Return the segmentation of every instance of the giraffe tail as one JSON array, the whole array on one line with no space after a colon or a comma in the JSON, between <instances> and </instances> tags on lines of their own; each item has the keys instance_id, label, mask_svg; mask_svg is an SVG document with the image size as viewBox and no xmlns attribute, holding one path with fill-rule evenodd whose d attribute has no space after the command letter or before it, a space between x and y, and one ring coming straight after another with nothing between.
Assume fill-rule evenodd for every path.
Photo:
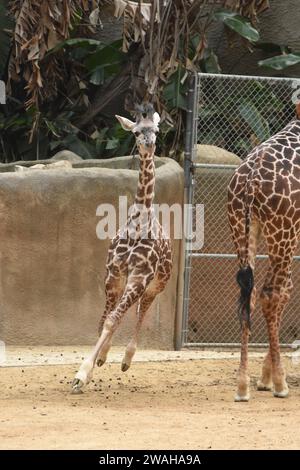
<instances>
[{"instance_id":1,"label":"giraffe tail","mask_svg":"<svg viewBox=\"0 0 300 470\"><path fill-rule=\"evenodd\" d=\"M254 278L253 271L249 263L249 242L251 219L251 211L254 197L250 192L250 183L252 179L251 176L246 184L245 197L245 228L244 255L240 260L241 266L236 277L237 282L240 288L240 293L238 313L241 327L245 321L250 331L251 329L251 296L254 285Z\"/></svg>"},{"instance_id":2,"label":"giraffe tail","mask_svg":"<svg viewBox=\"0 0 300 470\"><path fill-rule=\"evenodd\" d=\"M242 326L245 321L250 331L251 329L251 295L254 285L254 280L253 271L250 265L240 268L236 276L237 282L240 287L239 310L238 309L239 319Z\"/></svg>"},{"instance_id":3,"label":"giraffe tail","mask_svg":"<svg viewBox=\"0 0 300 470\"><path fill-rule=\"evenodd\" d=\"M236 279L240 289L240 293L238 314L241 325L245 322L251 331L251 296L254 285L254 277L253 270L249 263L249 244L252 209L256 194L259 188L259 181L257 178L257 172L262 160L262 156L261 155L248 176L245 188L245 197L244 201L245 213L245 230L244 249L244 253L241 257L240 262L240 268L237 274Z\"/></svg>"}]
</instances>

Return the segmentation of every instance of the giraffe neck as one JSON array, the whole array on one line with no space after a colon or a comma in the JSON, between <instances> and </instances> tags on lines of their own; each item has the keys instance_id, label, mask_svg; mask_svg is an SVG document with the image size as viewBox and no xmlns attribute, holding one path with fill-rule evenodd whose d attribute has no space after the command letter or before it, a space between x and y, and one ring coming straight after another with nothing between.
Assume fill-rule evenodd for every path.
<instances>
[{"instance_id":1,"label":"giraffe neck","mask_svg":"<svg viewBox=\"0 0 300 470\"><path fill-rule=\"evenodd\" d=\"M154 197L155 175L155 168L154 159L155 145L152 149L147 152L141 153L140 151L139 164L140 162L138 187L137 190L134 203L147 209L151 209Z\"/></svg>"}]
</instances>

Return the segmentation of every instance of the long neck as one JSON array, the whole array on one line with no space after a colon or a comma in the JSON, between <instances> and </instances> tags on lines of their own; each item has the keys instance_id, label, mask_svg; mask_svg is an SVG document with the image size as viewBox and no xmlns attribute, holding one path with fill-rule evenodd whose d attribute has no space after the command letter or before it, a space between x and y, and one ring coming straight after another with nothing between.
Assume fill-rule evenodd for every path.
<instances>
[{"instance_id":1,"label":"long neck","mask_svg":"<svg viewBox=\"0 0 300 470\"><path fill-rule=\"evenodd\" d=\"M152 205L154 197L155 175L155 168L154 157L155 147L148 151L149 152L140 153L139 162L140 160L139 177L138 186L135 198L135 204L141 205L149 209Z\"/></svg>"}]
</instances>

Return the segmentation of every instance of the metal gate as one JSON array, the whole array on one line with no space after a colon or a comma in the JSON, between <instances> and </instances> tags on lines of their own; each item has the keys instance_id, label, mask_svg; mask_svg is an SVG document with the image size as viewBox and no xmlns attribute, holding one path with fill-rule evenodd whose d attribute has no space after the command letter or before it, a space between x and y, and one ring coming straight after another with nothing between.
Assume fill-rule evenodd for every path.
<instances>
[{"instance_id":1,"label":"metal gate","mask_svg":"<svg viewBox=\"0 0 300 470\"><path fill-rule=\"evenodd\" d=\"M189 91L185 157L185 192L186 200L195 209L197 204L204 204L204 246L200 249L194 249L189 241L185 245L185 262L183 320L181 346L231 346L240 344L240 326L237 317L237 301L239 293L235 280L237 269L237 262L227 220L227 186L236 165L197 163L197 144L206 144L215 145L231 152L243 159L252 148L280 130L295 116L295 106L292 99L300 88L300 80L296 79L238 76L210 74L198 74L190 79ZM281 345L289 345L300 338L300 257L298 252L293 265L293 281L295 287L285 311L281 329ZM267 345L267 328L258 301L253 317L250 342L257 347ZM258 248L255 275L255 281L259 291L262 286L268 262L263 240ZM191 215L187 225L192 230L195 225L194 215Z\"/></svg>"}]
</instances>

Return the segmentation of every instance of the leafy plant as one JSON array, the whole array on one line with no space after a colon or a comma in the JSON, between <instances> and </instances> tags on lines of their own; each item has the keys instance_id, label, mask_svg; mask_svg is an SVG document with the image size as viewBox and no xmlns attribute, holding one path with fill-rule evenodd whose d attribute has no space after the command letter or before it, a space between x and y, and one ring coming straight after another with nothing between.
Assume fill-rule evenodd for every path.
<instances>
[{"instance_id":1,"label":"leafy plant","mask_svg":"<svg viewBox=\"0 0 300 470\"><path fill-rule=\"evenodd\" d=\"M222 9L214 13L214 18L221 21L228 27L241 36L248 40L252 42L257 42L259 39L259 34L257 30L252 26L249 20L234 12Z\"/></svg>"},{"instance_id":2,"label":"leafy plant","mask_svg":"<svg viewBox=\"0 0 300 470\"><path fill-rule=\"evenodd\" d=\"M0 79L2 79L7 65L7 61L9 56L10 46L10 41L9 32L13 26L13 22L11 17L9 16L7 7L9 1L5 0L0 3Z\"/></svg>"},{"instance_id":3,"label":"leafy plant","mask_svg":"<svg viewBox=\"0 0 300 470\"><path fill-rule=\"evenodd\" d=\"M297 64L300 63L300 54L298 53L287 53L289 54L284 54L259 61L259 65L262 66L270 68L276 70L282 70L286 68Z\"/></svg>"},{"instance_id":4,"label":"leafy plant","mask_svg":"<svg viewBox=\"0 0 300 470\"><path fill-rule=\"evenodd\" d=\"M268 7L268 0L253 0L247 3L240 0L224 0L225 9L215 10L214 6L207 7L207 0L181 0L161 2L129 2L122 0L77 0L70 2L41 2L37 0L11 0L0 4L0 59L0 69L7 77L8 104L0 107L0 152L3 161L44 158L51 155L55 151L66 148L77 152L84 158L103 158L130 153L134 147L134 137L123 130L114 118L114 112L133 111L135 101L152 100L162 117L161 131L158 141L158 152L176 157L183 145L187 84L186 79L189 72L201 71L219 73L220 69L217 56L207 43L207 32L214 21L222 22L228 30L252 44L257 44L258 34L255 25L256 14ZM97 38L97 25L103 12L113 12L123 20L123 31L121 40L106 44ZM261 133L266 132L265 123L261 118ZM16 23L12 26L7 11ZM255 110L252 106L252 120L255 121ZM11 39L5 32L12 29Z\"/></svg>"}]
</instances>

